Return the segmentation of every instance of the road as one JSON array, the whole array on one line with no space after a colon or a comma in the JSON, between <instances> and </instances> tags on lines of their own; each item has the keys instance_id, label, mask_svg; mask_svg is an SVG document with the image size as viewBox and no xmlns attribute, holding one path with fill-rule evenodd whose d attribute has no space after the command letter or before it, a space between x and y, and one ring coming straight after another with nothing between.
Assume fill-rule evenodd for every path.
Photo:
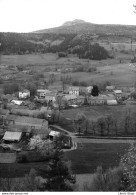
<instances>
[{"instance_id":1,"label":"road","mask_svg":"<svg viewBox=\"0 0 136 195\"><path fill-rule=\"evenodd\" d=\"M82 138L82 137L80 138L75 135L75 133L70 132L65 129L64 129L57 125L51 125L51 127L54 127L68 134L72 139L72 141L73 145L71 149L67 149L63 151L65 151L76 150L77 148L77 144L90 143L132 143L136 142L136 140L135 139L127 138L129 139L124 138L126 139L121 138L117 139L119 138L115 139L110 139L98 138L100 139L96 138Z\"/></svg>"}]
</instances>

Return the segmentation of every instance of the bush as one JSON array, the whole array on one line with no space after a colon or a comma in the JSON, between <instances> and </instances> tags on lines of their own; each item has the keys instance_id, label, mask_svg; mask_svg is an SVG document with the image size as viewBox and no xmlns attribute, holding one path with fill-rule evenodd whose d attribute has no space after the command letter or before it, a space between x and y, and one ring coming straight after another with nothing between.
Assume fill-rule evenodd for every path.
<instances>
[{"instance_id":1,"label":"bush","mask_svg":"<svg viewBox=\"0 0 136 195\"><path fill-rule=\"evenodd\" d=\"M76 80L72 82L72 85L75 86L84 86L84 87L88 86L88 83L84 81L78 81Z\"/></svg>"},{"instance_id":2,"label":"bush","mask_svg":"<svg viewBox=\"0 0 136 195\"><path fill-rule=\"evenodd\" d=\"M67 53L63 52L59 52L58 55L58 57L67 57Z\"/></svg>"},{"instance_id":3,"label":"bush","mask_svg":"<svg viewBox=\"0 0 136 195\"><path fill-rule=\"evenodd\" d=\"M90 67L89 69L88 67L88 72L94 72L98 69L95 67Z\"/></svg>"},{"instance_id":4,"label":"bush","mask_svg":"<svg viewBox=\"0 0 136 195\"><path fill-rule=\"evenodd\" d=\"M5 84L3 87L4 94L12 94L19 91L19 85L16 83L12 83L14 84Z\"/></svg>"},{"instance_id":5,"label":"bush","mask_svg":"<svg viewBox=\"0 0 136 195\"><path fill-rule=\"evenodd\" d=\"M122 185L123 169L120 167L119 167L112 169L111 168L107 170L104 172L102 168L103 167L98 167L96 172L93 177L92 183L88 186L89 185L84 185L84 190L87 191L111 191L109 192L114 191L120 191L122 189Z\"/></svg>"}]
</instances>

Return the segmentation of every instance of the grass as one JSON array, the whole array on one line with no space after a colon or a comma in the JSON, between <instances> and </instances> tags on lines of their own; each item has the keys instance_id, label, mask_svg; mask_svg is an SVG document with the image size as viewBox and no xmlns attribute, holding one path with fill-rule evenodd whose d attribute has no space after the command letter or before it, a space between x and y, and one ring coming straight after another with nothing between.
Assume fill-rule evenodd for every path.
<instances>
[{"instance_id":1,"label":"grass","mask_svg":"<svg viewBox=\"0 0 136 195\"><path fill-rule=\"evenodd\" d=\"M4 178L9 177L13 178L18 177L22 177L26 175L24 174L28 174L32 168L36 170L38 173L38 175L42 175L44 174L43 171L47 172L46 171L48 170L48 166L46 162L38 162L36 163L21 163L5 164L0 164L0 176Z\"/></svg>"},{"instance_id":2,"label":"grass","mask_svg":"<svg viewBox=\"0 0 136 195\"><path fill-rule=\"evenodd\" d=\"M102 116L108 115L111 114L115 115L114 114L119 116L128 109L130 109L135 112L136 110L136 105L124 105L110 106L102 105L100 106L85 106L77 108L70 109L61 111L62 116L66 118L75 119L76 115L79 113L84 113L87 117L87 118L91 120L95 120Z\"/></svg>"},{"instance_id":3,"label":"grass","mask_svg":"<svg viewBox=\"0 0 136 195\"><path fill-rule=\"evenodd\" d=\"M50 69L50 73L55 73L56 75L56 83L59 82L61 74L57 72L54 72L54 68L58 67L60 68L73 67L80 65L85 65L88 67L95 66L97 67L97 71L92 73L84 72L76 72L72 73L72 72L69 73L73 79L74 80L84 81L88 82L88 86L94 83L101 83L106 81L110 81L114 84L118 86L119 85L123 85L132 86L134 82L135 78L135 71L132 71L128 65L129 64L119 64L120 62L120 58L126 59L126 61L128 57L128 62L130 62L130 55L121 54L117 53L115 58L113 59L109 59L100 61L96 61L85 59L79 59L75 56L73 55L69 55L69 57L62 58L58 58L57 54L56 54L46 53L48 54L44 54L16 55L3 55L1 59L1 64L10 65L23 65L21 64L27 65L29 64L31 70L36 71L43 73L44 73L46 79L49 75L49 72L45 69L49 68ZM19 75L18 73L18 77L26 77L23 75Z\"/></svg>"},{"instance_id":4,"label":"grass","mask_svg":"<svg viewBox=\"0 0 136 195\"><path fill-rule=\"evenodd\" d=\"M94 173L96 170L98 166L102 166L105 169L112 167L118 166L120 161L121 156L124 154L129 145L128 143L124 144L126 143L96 143L98 144L92 143L85 143L83 144L79 143L78 145L78 149L73 151L66 152L65 154L65 158L66 160L70 160L72 164L72 170L74 174L75 174Z\"/></svg>"}]
</instances>

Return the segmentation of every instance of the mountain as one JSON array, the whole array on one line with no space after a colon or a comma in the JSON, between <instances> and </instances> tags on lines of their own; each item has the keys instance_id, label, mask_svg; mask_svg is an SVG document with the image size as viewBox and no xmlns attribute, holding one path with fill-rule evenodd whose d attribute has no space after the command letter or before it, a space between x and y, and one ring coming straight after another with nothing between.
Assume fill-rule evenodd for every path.
<instances>
[{"instance_id":1,"label":"mountain","mask_svg":"<svg viewBox=\"0 0 136 195\"><path fill-rule=\"evenodd\" d=\"M47 29L45 29L32 32L35 33L46 33L63 34L77 34L84 33L101 34L114 34L132 35L136 35L136 26L134 25L128 25L104 24L95 24L87 22L82 20L77 19L75 20L66 22L62 25L58 27Z\"/></svg>"},{"instance_id":2,"label":"mountain","mask_svg":"<svg viewBox=\"0 0 136 195\"><path fill-rule=\"evenodd\" d=\"M83 20L77 19L76 19L72 21L68 21L66 22L61 26L70 26L75 25L87 23Z\"/></svg>"}]
</instances>

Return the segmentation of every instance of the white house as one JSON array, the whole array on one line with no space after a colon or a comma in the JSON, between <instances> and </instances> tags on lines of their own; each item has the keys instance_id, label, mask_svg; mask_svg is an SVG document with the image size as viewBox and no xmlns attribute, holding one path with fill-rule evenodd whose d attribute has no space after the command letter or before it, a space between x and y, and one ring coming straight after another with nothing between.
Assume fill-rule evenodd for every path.
<instances>
[{"instance_id":1,"label":"white house","mask_svg":"<svg viewBox=\"0 0 136 195\"><path fill-rule=\"evenodd\" d=\"M113 91L115 96L117 97L115 98L121 98L122 96L122 90L115 90Z\"/></svg>"},{"instance_id":2,"label":"white house","mask_svg":"<svg viewBox=\"0 0 136 195\"><path fill-rule=\"evenodd\" d=\"M114 90L115 90L115 86L111 85L112 86L106 86L106 91L110 91L110 92Z\"/></svg>"},{"instance_id":3,"label":"white house","mask_svg":"<svg viewBox=\"0 0 136 195\"><path fill-rule=\"evenodd\" d=\"M23 103L23 101L17 100L13 100L10 102L16 105L20 105L19 106Z\"/></svg>"},{"instance_id":4,"label":"white house","mask_svg":"<svg viewBox=\"0 0 136 195\"><path fill-rule=\"evenodd\" d=\"M73 94L79 96L80 90L80 88L78 87L72 87L74 86L70 87L69 88L68 92L69 90L69 94Z\"/></svg>"},{"instance_id":5,"label":"white house","mask_svg":"<svg viewBox=\"0 0 136 195\"><path fill-rule=\"evenodd\" d=\"M19 91L19 98L21 99L25 99L30 97L30 91L28 90L22 90L24 91Z\"/></svg>"},{"instance_id":6,"label":"white house","mask_svg":"<svg viewBox=\"0 0 136 195\"><path fill-rule=\"evenodd\" d=\"M50 140L54 140L58 137L60 136L60 132L51 130L51 133L50 131L49 136Z\"/></svg>"},{"instance_id":7,"label":"white house","mask_svg":"<svg viewBox=\"0 0 136 195\"><path fill-rule=\"evenodd\" d=\"M117 100L107 100L107 105L117 105Z\"/></svg>"},{"instance_id":8,"label":"white house","mask_svg":"<svg viewBox=\"0 0 136 195\"><path fill-rule=\"evenodd\" d=\"M87 92L87 93L91 93L93 88L93 86L89 86L86 88Z\"/></svg>"},{"instance_id":9,"label":"white house","mask_svg":"<svg viewBox=\"0 0 136 195\"><path fill-rule=\"evenodd\" d=\"M45 98L45 96L46 94L52 92L46 89L39 89L38 88L37 93L38 98Z\"/></svg>"}]
</instances>

